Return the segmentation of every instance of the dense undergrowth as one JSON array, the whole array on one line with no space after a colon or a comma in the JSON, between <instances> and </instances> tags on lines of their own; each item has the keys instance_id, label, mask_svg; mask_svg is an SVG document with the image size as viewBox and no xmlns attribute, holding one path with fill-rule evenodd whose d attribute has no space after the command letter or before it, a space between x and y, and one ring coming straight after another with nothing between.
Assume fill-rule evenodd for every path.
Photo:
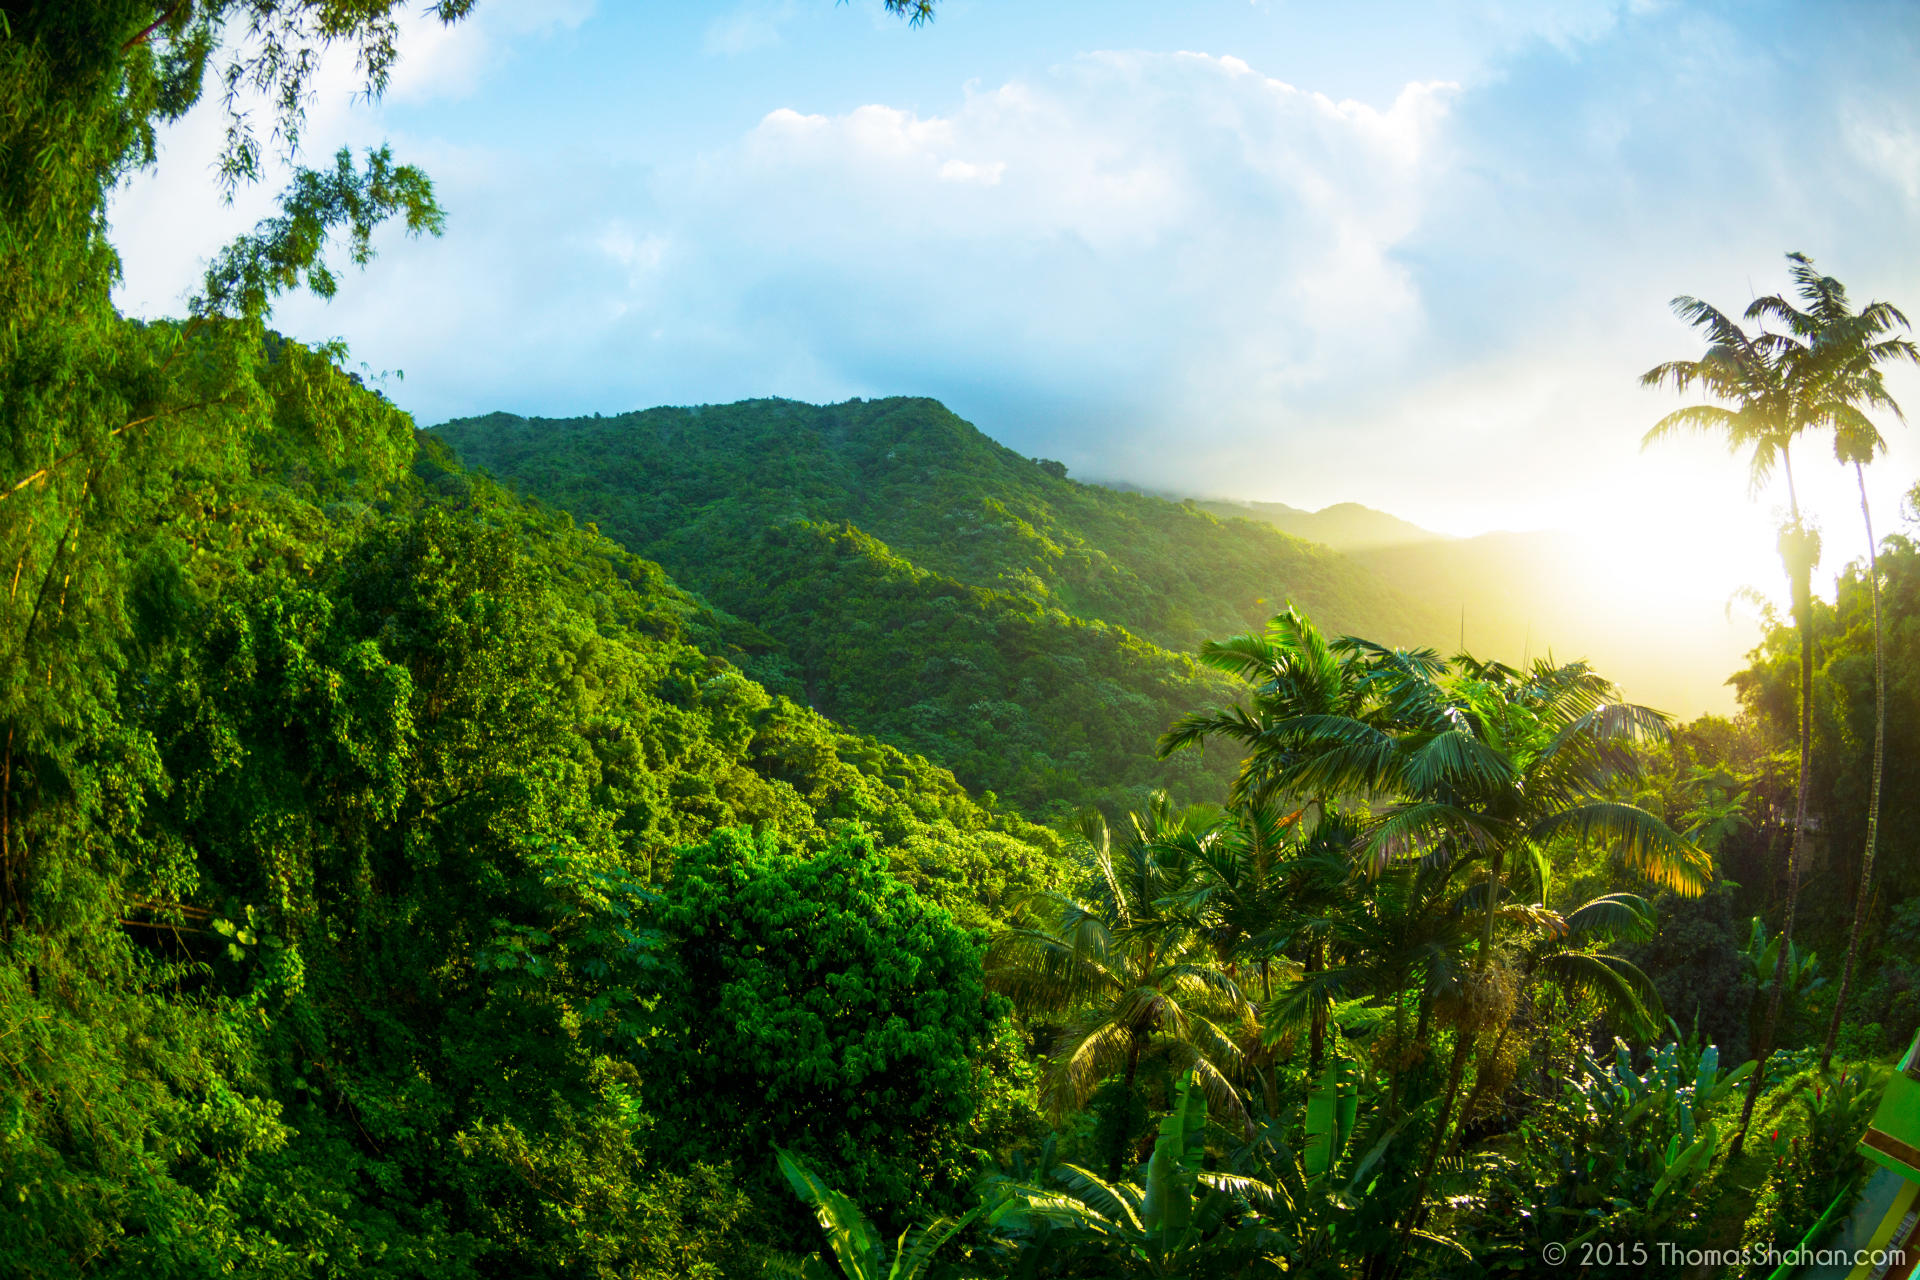
<instances>
[{"instance_id":1,"label":"dense undergrowth","mask_svg":"<svg viewBox=\"0 0 1920 1280\"><path fill-rule=\"evenodd\" d=\"M464 460L596 525L761 633L735 659L762 680L848 723L949 766L970 788L990 790L1032 814L1067 816L1089 802L1124 809L1157 785L1196 795L1223 787L1235 763L1228 752L1156 762L1150 744L1175 716L1222 695L1225 686L1190 657L1204 640L1262 624L1289 598L1329 627L1397 643L1427 642L1446 631L1432 612L1325 549L1246 522L1221 521L1191 505L1070 481L1058 465L1019 457L929 399L896 399L817 406L776 399L560 421L495 415L435 427Z\"/></svg>"}]
</instances>

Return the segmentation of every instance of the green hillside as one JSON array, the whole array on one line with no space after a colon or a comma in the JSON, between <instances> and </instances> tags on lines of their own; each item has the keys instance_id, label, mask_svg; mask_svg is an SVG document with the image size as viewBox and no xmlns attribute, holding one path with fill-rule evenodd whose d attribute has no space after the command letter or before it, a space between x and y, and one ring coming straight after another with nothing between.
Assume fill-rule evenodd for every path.
<instances>
[{"instance_id":1,"label":"green hillside","mask_svg":"<svg viewBox=\"0 0 1920 1280\"><path fill-rule=\"evenodd\" d=\"M972 801L949 773L767 691L700 646L738 630L625 549L464 473L398 410L304 347L243 335L229 343L255 397L243 414L132 440L104 455L93 477L126 497L88 533L84 577L38 547L19 555L28 593L60 606L12 615L13 667L37 678L7 683L8 873L0 883L0 1010L12 1080L0 1144L0 1269L11 1275L631 1275L734 1274L787 1204L737 1187L730 1162L764 1184L765 1143L778 1140L848 1170L869 1197L947 1194L997 1137L970 1124L990 1075L974 1065L1004 1022L980 989L978 941L1021 898L1063 875L1055 834ZM814 1028L832 1069L755 1070L745 1046L761 1024L723 1010L722 989L777 979L782 1000L855 980L862 1023L776 1010L783 1038ZM711 914L742 930L756 893L805 898L820 929L849 920L825 973L803 948L768 979L706 938ZM205 338L103 317L94 332L129 353L182 351L176 369L222 350ZM56 484L21 490L43 517L68 495ZM794 943L771 916L755 957ZM672 964L668 995L637 996ZM758 1227L730 1232L750 1203Z\"/></svg>"},{"instance_id":2,"label":"green hillside","mask_svg":"<svg viewBox=\"0 0 1920 1280\"><path fill-rule=\"evenodd\" d=\"M1430 641L1446 632L1440 619L1334 553L1247 521L1222 521L1194 506L1072 481L1058 464L1019 457L930 399L891 399L817 406L776 399L560 421L497 414L434 428L464 459L589 522L765 635L734 656L760 680L853 725L950 766L963 781L1045 814L1092 801L1131 803L1156 784L1193 796L1215 793L1233 764L1220 750L1155 762L1150 743L1181 712L1219 698L1226 686L1187 657L1207 638L1256 628L1289 599L1335 631L1363 633L1397 643Z\"/></svg>"}]
</instances>

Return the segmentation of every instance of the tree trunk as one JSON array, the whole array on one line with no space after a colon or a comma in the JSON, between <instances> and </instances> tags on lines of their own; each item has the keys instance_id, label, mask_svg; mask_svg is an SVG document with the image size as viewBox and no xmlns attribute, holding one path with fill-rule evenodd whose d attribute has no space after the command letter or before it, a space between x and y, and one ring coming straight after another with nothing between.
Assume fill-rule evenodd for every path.
<instances>
[{"instance_id":1,"label":"tree trunk","mask_svg":"<svg viewBox=\"0 0 1920 1280\"><path fill-rule=\"evenodd\" d=\"M1800 639L1800 755L1793 835L1789 850L1788 881L1784 915L1773 982L1774 986L1756 1050L1756 1064L1742 1109L1739 1125L1730 1152L1736 1158L1741 1154L1773 1044L1787 984L1787 965L1792 942L1804 855L1805 827L1809 796L1811 764L1813 645L1813 619L1810 587L1812 559L1804 545L1789 566L1793 576L1794 607ZM1798 523L1796 508L1793 529L1802 538L1812 536Z\"/></svg>"},{"instance_id":2,"label":"tree trunk","mask_svg":"<svg viewBox=\"0 0 1920 1280\"><path fill-rule=\"evenodd\" d=\"M1424 1216L1426 1194L1444 1142L1451 1126L1452 1115L1468 1054L1475 1036L1464 1028L1459 1030L1438 1126L1429 1147L1406 1220L1393 1254L1396 1259L1403 1259L1413 1232L1419 1225Z\"/></svg>"},{"instance_id":3,"label":"tree trunk","mask_svg":"<svg viewBox=\"0 0 1920 1280\"><path fill-rule=\"evenodd\" d=\"M1140 1053L1140 1044L1137 1037L1130 1037L1120 1105L1120 1118L1115 1127L1115 1136L1109 1156L1109 1165L1107 1173L1109 1181L1117 1180L1120 1176L1122 1160L1127 1150L1130 1136L1128 1132L1132 1108L1134 1085Z\"/></svg>"},{"instance_id":4,"label":"tree trunk","mask_svg":"<svg viewBox=\"0 0 1920 1280\"><path fill-rule=\"evenodd\" d=\"M1488 1081L1492 1079L1502 1051L1517 1018L1510 1018L1500 1031L1481 1071L1477 1072L1475 1092L1469 1096L1462 1109L1463 1116L1470 1117L1474 1112L1485 1092ZM1464 1119L1461 1132L1464 1133ZM1457 1138L1454 1147L1458 1147Z\"/></svg>"},{"instance_id":5,"label":"tree trunk","mask_svg":"<svg viewBox=\"0 0 1920 1280\"><path fill-rule=\"evenodd\" d=\"M1316 999L1310 1010L1310 1075L1317 1080L1322 1067L1326 1043L1327 1014ZM1311 974L1320 971L1322 943L1317 940L1310 943L1306 963L1306 973Z\"/></svg>"},{"instance_id":6,"label":"tree trunk","mask_svg":"<svg viewBox=\"0 0 1920 1280\"><path fill-rule=\"evenodd\" d=\"M1819 1070L1824 1073L1829 1068L1837 1036L1850 995L1860 939L1868 909L1876 851L1884 757L1886 701L1884 647L1877 565L1877 554L1862 464L1854 463L1868 542L1869 583L1871 592L1875 666L1875 723L1870 794L1865 845L1847 954L1834 1007L1823 1047Z\"/></svg>"},{"instance_id":7,"label":"tree trunk","mask_svg":"<svg viewBox=\"0 0 1920 1280\"><path fill-rule=\"evenodd\" d=\"M1397 986L1394 1002L1394 1042L1396 1054L1404 1061L1407 1054L1405 998L1404 984ZM1390 1116L1398 1117L1401 1082L1404 1068L1397 1068L1391 1072L1388 1111Z\"/></svg>"}]
</instances>

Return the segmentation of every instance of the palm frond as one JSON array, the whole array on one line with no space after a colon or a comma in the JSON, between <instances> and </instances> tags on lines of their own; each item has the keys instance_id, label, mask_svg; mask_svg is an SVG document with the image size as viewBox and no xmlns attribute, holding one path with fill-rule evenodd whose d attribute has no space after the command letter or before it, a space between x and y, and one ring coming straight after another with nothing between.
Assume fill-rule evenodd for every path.
<instances>
[{"instance_id":1,"label":"palm frond","mask_svg":"<svg viewBox=\"0 0 1920 1280\"><path fill-rule=\"evenodd\" d=\"M1084 1105L1095 1089L1125 1062L1132 1037L1131 1025L1120 1018L1116 1006L1110 1005L1086 1012L1065 1028L1056 1040L1041 1076L1042 1103L1056 1119Z\"/></svg>"},{"instance_id":2,"label":"palm frond","mask_svg":"<svg viewBox=\"0 0 1920 1280\"><path fill-rule=\"evenodd\" d=\"M1181 750L1201 747L1210 738L1223 738L1246 747L1257 741L1263 732L1263 725L1242 707L1235 705L1212 712L1194 712L1183 715L1156 741L1156 758L1164 759Z\"/></svg>"},{"instance_id":3,"label":"palm frond","mask_svg":"<svg viewBox=\"0 0 1920 1280\"><path fill-rule=\"evenodd\" d=\"M1656 929L1651 907L1642 897L1627 893L1611 893L1589 900L1568 914L1566 921L1569 934L1576 939L1589 937L1600 938L1610 941L1642 941L1650 939Z\"/></svg>"},{"instance_id":4,"label":"palm frond","mask_svg":"<svg viewBox=\"0 0 1920 1280\"><path fill-rule=\"evenodd\" d=\"M1537 962L1536 973L1571 992L1596 999L1611 1016L1644 1037L1654 1034L1665 1015L1657 990L1643 972L1626 960L1611 955L1566 951L1546 955Z\"/></svg>"},{"instance_id":5,"label":"palm frond","mask_svg":"<svg viewBox=\"0 0 1920 1280\"><path fill-rule=\"evenodd\" d=\"M1054 1175L1082 1205L1104 1218L1139 1231L1143 1229L1136 1197L1123 1194L1127 1188L1118 1187L1079 1165L1063 1163L1056 1166Z\"/></svg>"},{"instance_id":6,"label":"palm frond","mask_svg":"<svg viewBox=\"0 0 1920 1280\"><path fill-rule=\"evenodd\" d=\"M1409 753L1398 775L1411 792L1429 795L1442 788L1476 791L1490 791L1504 787L1514 780L1513 764L1507 755L1468 732L1448 732L1438 734Z\"/></svg>"},{"instance_id":7,"label":"palm frond","mask_svg":"<svg viewBox=\"0 0 1920 1280\"><path fill-rule=\"evenodd\" d=\"M1726 434L1730 439L1739 435L1742 422L1741 414L1732 409L1715 405L1693 405L1676 409L1665 415L1646 432L1642 440L1643 449L1685 433L1698 434Z\"/></svg>"},{"instance_id":8,"label":"palm frond","mask_svg":"<svg viewBox=\"0 0 1920 1280\"><path fill-rule=\"evenodd\" d=\"M1058 1012L1074 1008L1104 993L1111 993L1120 983L1106 962L1112 939L1102 922L1088 914L1076 914L1053 928L1015 927L1002 930L990 942L985 963L986 977L994 990L1014 1001L1018 1007L1031 1012Z\"/></svg>"},{"instance_id":9,"label":"palm frond","mask_svg":"<svg viewBox=\"0 0 1920 1280\"><path fill-rule=\"evenodd\" d=\"M1433 801L1390 806L1366 835L1358 849L1360 863L1370 874L1377 875L1387 864L1431 851L1434 846L1449 841L1481 852L1497 845L1500 834L1486 817L1462 806Z\"/></svg>"},{"instance_id":10,"label":"palm frond","mask_svg":"<svg viewBox=\"0 0 1920 1280\"><path fill-rule=\"evenodd\" d=\"M1563 834L1573 834L1584 840L1598 839L1608 842L1631 870L1683 896L1698 896L1712 880L1711 858L1697 846L1671 830L1663 821L1638 806L1615 801L1598 801L1570 807L1537 821L1529 834L1541 842Z\"/></svg>"}]
</instances>

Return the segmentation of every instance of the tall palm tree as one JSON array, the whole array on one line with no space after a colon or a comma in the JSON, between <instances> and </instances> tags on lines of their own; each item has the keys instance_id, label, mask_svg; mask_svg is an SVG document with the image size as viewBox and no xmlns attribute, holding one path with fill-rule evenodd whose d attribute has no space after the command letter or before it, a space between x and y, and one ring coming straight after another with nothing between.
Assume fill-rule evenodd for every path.
<instances>
[{"instance_id":1,"label":"tall palm tree","mask_svg":"<svg viewBox=\"0 0 1920 1280\"><path fill-rule=\"evenodd\" d=\"M1247 985L1265 1009L1274 1007L1277 975L1283 986L1294 969L1311 976L1327 966L1339 914L1351 901L1348 825L1337 815L1322 814L1309 823L1308 809L1267 796L1249 800L1233 809L1192 849L1186 888L1164 904L1211 922L1221 960L1237 973L1240 966L1249 966ZM1307 1013L1309 1073L1317 1076L1325 1060L1330 1004L1318 1003ZM1263 1040L1268 1049L1294 1028L1288 1023L1267 1025Z\"/></svg>"},{"instance_id":2,"label":"tall palm tree","mask_svg":"<svg viewBox=\"0 0 1920 1280\"><path fill-rule=\"evenodd\" d=\"M1042 1077L1042 1099L1057 1118L1085 1104L1097 1086L1119 1074L1123 1116L1132 1108L1141 1063L1153 1056L1194 1072L1217 1114L1237 1117L1244 1128L1252 1125L1231 1077L1238 1075L1256 1025L1253 1005L1219 959L1205 919L1167 906L1190 881L1188 823L1162 793L1155 793L1146 812L1130 815L1130 832L1118 842L1099 814L1084 816L1075 855L1082 875L1080 892L1042 891L1023 904L1015 923L992 939L987 960L988 981L1026 1013L1065 1018ZM1131 1135L1121 1129L1108 1153L1108 1176L1117 1176Z\"/></svg>"},{"instance_id":3,"label":"tall palm tree","mask_svg":"<svg viewBox=\"0 0 1920 1280\"><path fill-rule=\"evenodd\" d=\"M1321 910L1345 872L1344 861L1320 827L1328 816L1323 796L1296 797L1281 805L1272 794L1271 779L1283 761L1266 729L1276 722L1303 715L1345 714L1356 708L1358 696L1351 658L1340 655L1313 624L1290 605L1262 630L1203 644L1200 661L1241 680L1249 689L1250 705L1235 704L1185 714L1159 741L1156 752L1161 758L1216 737L1235 743L1246 752L1229 794L1235 832L1248 857L1234 878L1235 889L1260 884L1258 901L1244 891L1234 894L1261 925L1247 930L1247 943L1261 955L1262 1001L1272 1005L1272 956L1295 947L1308 974L1321 970L1327 962L1329 918ZM1321 1000L1307 1012L1310 1070L1317 1075L1324 1059L1329 1004ZM1283 871L1269 864L1269 836L1291 838L1294 850ZM1219 874L1195 886L1199 892L1211 892L1228 878ZM1268 1043L1288 1027L1268 1025ZM1237 846L1230 840L1221 852L1232 853Z\"/></svg>"},{"instance_id":4,"label":"tall palm tree","mask_svg":"<svg viewBox=\"0 0 1920 1280\"><path fill-rule=\"evenodd\" d=\"M1819 536L1802 518L1791 463L1791 448L1798 434L1812 424L1806 412L1813 364L1796 364L1767 334L1751 335L1722 312L1699 299L1683 296L1673 300L1674 312L1705 335L1709 348L1701 359L1670 361L1657 366L1641 376L1642 386L1666 386L1683 393L1698 389L1716 403L1689 405L1665 415L1643 438L1643 448L1683 432L1720 435L1731 452L1749 451L1750 490L1758 493L1777 467L1786 479L1790 519L1779 535L1779 548L1788 576L1800 651L1799 769L1793 834L1789 849L1782 934L1792 939L1803 867L1812 752L1812 691L1814 623L1811 605L1811 576L1819 555ZM1784 984L1777 982L1758 1047L1756 1068L1744 1102L1741 1122L1732 1147L1736 1155L1741 1149L1762 1081L1780 1011L1778 994Z\"/></svg>"},{"instance_id":5,"label":"tall palm tree","mask_svg":"<svg viewBox=\"0 0 1920 1280\"><path fill-rule=\"evenodd\" d=\"M1806 254L1788 254L1791 274L1804 307L1797 307L1779 294L1759 299L1748 308L1747 318L1775 321L1783 331L1767 335L1781 363L1801 372L1798 380L1806 389L1805 414L1833 432L1836 458L1854 469L1867 541L1875 659L1875 728L1867 828L1846 961L1822 1050L1821 1071L1826 1071L1849 998L1871 886L1876 850L1884 756L1885 712L1885 670L1876 545L1863 466L1885 450L1885 441L1865 411L1880 408L1903 422L1905 416L1885 388L1880 366L1900 359L1920 364L1920 351L1910 339L1894 336L1894 331L1910 329L1906 316L1888 302L1873 302L1855 313L1839 280L1820 274Z\"/></svg>"}]
</instances>

